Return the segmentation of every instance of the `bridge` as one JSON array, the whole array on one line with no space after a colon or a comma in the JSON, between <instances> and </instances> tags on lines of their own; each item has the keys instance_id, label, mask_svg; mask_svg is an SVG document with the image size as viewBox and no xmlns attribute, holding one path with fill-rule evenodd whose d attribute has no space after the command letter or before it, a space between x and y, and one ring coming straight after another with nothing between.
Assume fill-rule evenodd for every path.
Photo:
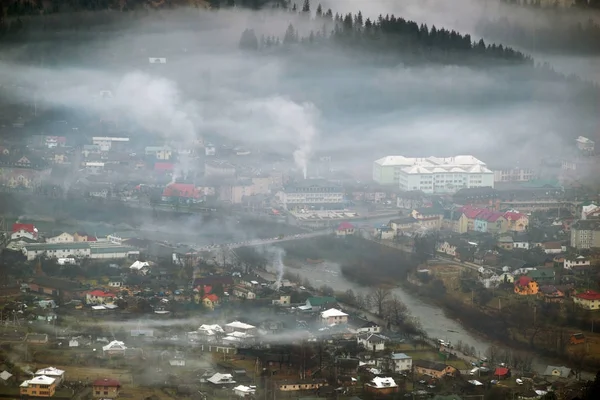
<instances>
[{"instance_id":1,"label":"bridge","mask_svg":"<svg viewBox=\"0 0 600 400\"><path fill-rule=\"evenodd\" d=\"M195 248L198 251L211 251L223 249L232 250L243 247L250 247L273 244L295 240L299 240L329 235L332 234L332 230L323 230L314 232L292 235L281 237L277 237L265 239L257 239L245 241L223 244L217 244L204 246Z\"/></svg>"}]
</instances>

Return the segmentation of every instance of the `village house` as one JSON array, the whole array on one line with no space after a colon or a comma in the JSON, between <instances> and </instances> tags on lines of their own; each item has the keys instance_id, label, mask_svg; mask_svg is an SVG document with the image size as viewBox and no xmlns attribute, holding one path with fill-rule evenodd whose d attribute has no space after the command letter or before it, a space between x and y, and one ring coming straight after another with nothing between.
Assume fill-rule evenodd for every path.
<instances>
[{"instance_id":1,"label":"village house","mask_svg":"<svg viewBox=\"0 0 600 400\"><path fill-rule=\"evenodd\" d=\"M564 259L564 268L568 270L569 270L573 269L577 267L590 267L591 265L591 261L587 257L580 255L576 255L578 256L566 256Z\"/></svg>"},{"instance_id":2,"label":"village house","mask_svg":"<svg viewBox=\"0 0 600 400\"><path fill-rule=\"evenodd\" d=\"M74 242L74 238L73 235L72 235L67 232L64 232L56 236L45 239L47 243L70 243Z\"/></svg>"},{"instance_id":3,"label":"village house","mask_svg":"<svg viewBox=\"0 0 600 400\"><path fill-rule=\"evenodd\" d=\"M92 384L92 397L96 399L110 399L112 400L118 397L121 388L121 384L118 380L109 378L101 378L93 381Z\"/></svg>"},{"instance_id":4,"label":"village house","mask_svg":"<svg viewBox=\"0 0 600 400\"><path fill-rule=\"evenodd\" d=\"M514 241L512 235L508 234L503 234L505 235L500 235L497 239L496 246L503 250L507 250L508 251L513 250L514 244L513 246Z\"/></svg>"},{"instance_id":5,"label":"village house","mask_svg":"<svg viewBox=\"0 0 600 400\"><path fill-rule=\"evenodd\" d=\"M461 240L457 238L451 238L444 241L439 242L436 248L437 252L454 257L460 256L457 250L462 246L467 244Z\"/></svg>"},{"instance_id":6,"label":"village house","mask_svg":"<svg viewBox=\"0 0 600 400\"><path fill-rule=\"evenodd\" d=\"M334 325L347 324L348 320L348 314L345 313L338 309L333 308L320 312L320 318L323 325L329 326Z\"/></svg>"},{"instance_id":7,"label":"village house","mask_svg":"<svg viewBox=\"0 0 600 400\"><path fill-rule=\"evenodd\" d=\"M506 228L508 231L519 232L524 232L527 228L529 224L529 219L527 215L514 210L504 212L504 217L507 222Z\"/></svg>"},{"instance_id":8,"label":"village house","mask_svg":"<svg viewBox=\"0 0 600 400\"><path fill-rule=\"evenodd\" d=\"M542 243L542 247L544 250L545 254L559 254L565 251L566 251L566 246L563 246L561 242L555 241L550 241L548 242L544 242Z\"/></svg>"},{"instance_id":9,"label":"village house","mask_svg":"<svg viewBox=\"0 0 600 400\"><path fill-rule=\"evenodd\" d=\"M374 377L371 381L365 384L365 392L371 393L382 396L390 395L398 392L399 388L393 378L389 377Z\"/></svg>"},{"instance_id":10,"label":"village house","mask_svg":"<svg viewBox=\"0 0 600 400\"><path fill-rule=\"evenodd\" d=\"M573 302L581 308L587 310L596 310L600 309L600 293L590 290L588 290L583 292L575 294L573 297Z\"/></svg>"},{"instance_id":11,"label":"village house","mask_svg":"<svg viewBox=\"0 0 600 400\"><path fill-rule=\"evenodd\" d=\"M48 334L27 333L26 338L27 343L34 344L47 344L49 340L48 335Z\"/></svg>"},{"instance_id":12,"label":"village house","mask_svg":"<svg viewBox=\"0 0 600 400\"><path fill-rule=\"evenodd\" d=\"M556 366L548 365L543 374L543 376L557 378L568 378L572 375L572 371L571 369L564 366Z\"/></svg>"},{"instance_id":13,"label":"village house","mask_svg":"<svg viewBox=\"0 0 600 400\"><path fill-rule=\"evenodd\" d=\"M413 210L411 214L413 218L415 218L420 226L427 229L440 230L442 226L442 222L444 215L444 209L439 206L435 205L431 207L423 207Z\"/></svg>"},{"instance_id":14,"label":"village house","mask_svg":"<svg viewBox=\"0 0 600 400\"><path fill-rule=\"evenodd\" d=\"M447 375L454 375L458 372L454 367L440 363L424 360L417 360L413 362L415 374L430 376L438 379L443 377Z\"/></svg>"},{"instance_id":15,"label":"village house","mask_svg":"<svg viewBox=\"0 0 600 400\"><path fill-rule=\"evenodd\" d=\"M396 373L400 373L405 372L412 371L412 358L404 353L391 353L390 358L392 363L393 371Z\"/></svg>"},{"instance_id":16,"label":"village house","mask_svg":"<svg viewBox=\"0 0 600 400\"><path fill-rule=\"evenodd\" d=\"M79 299L84 297L85 289L77 282L52 277L36 276L28 284L30 292L48 295L66 300Z\"/></svg>"},{"instance_id":17,"label":"village house","mask_svg":"<svg viewBox=\"0 0 600 400\"><path fill-rule=\"evenodd\" d=\"M565 296L563 292L559 290L554 286L550 285L541 286L539 290L539 294L543 297L544 302L549 303L563 303Z\"/></svg>"},{"instance_id":18,"label":"village house","mask_svg":"<svg viewBox=\"0 0 600 400\"><path fill-rule=\"evenodd\" d=\"M370 333L362 333L357 336L357 340L358 344L363 346L366 350L375 352L376 351L381 351L385 350L385 343L386 339L378 334Z\"/></svg>"},{"instance_id":19,"label":"village house","mask_svg":"<svg viewBox=\"0 0 600 400\"><path fill-rule=\"evenodd\" d=\"M396 233L392 228L385 224L381 224L383 225L377 225L374 230L374 234L375 238L377 238L381 240L393 240L396 235Z\"/></svg>"},{"instance_id":20,"label":"village house","mask_svg":"<svg viewBox=\"0 0 600 400\"><path fill-rule=\"evenodd\" d=\"M11 240L22 238L26 238L32 240L38 240L38 229L32 224L14 223L12 227Z\"/></svg>"},{"instance_id":21,"label":"village house","mask_svg":"<svg viewBox=\"0 0 600 400\"><path fill-rule=\"evenodd\" d=\"M354 235L355 231L355 229L354 225L348 222L343 222L339 224L339 225L336 229L336 235L339 236L343 236Z\"/></svg>"},{"instance_id":22,"label":"village house","mask_svg":"<svg viewBox=\"0 0 600 400\"><path fill-rule=\"evenodd\" d=\"M444 210L444 217L442 221L442 229L450 231L461 234L467 232L467 218L462 211L462 207L450 210Z\"/></svg>"},{"instance_id":23,"label":"village house","mask_svg":"<svg viewBox=\"0 0 600 400\"><path fill-rule=\"evenodd\" d=\"M91 305L98 305L113 304L117 296L115 294L101 290L94 290L86 293L86 304Z\"/></svg>"},{"instance_id":24,"label":"village house","mask_svg":"<svg viewBox=\"0 0 600 400\"><path fill-rule=\"evenodd\" d=\"M212 384L218 386L231 385L236 383L232 374L228 374L220 373L217 372L208 378L207 381Z\"/></svg>"},{"instance_id":25,"label":"village house","mask_svg":"<svg viewBox=\"0 0 600 400\"><path fill-rule=\"evenodd\" d=\"M102 347L103 354L110 357L115 356L124 356L127 349L127 348L124 343L125 342L115 340Z\"/></svg>"},{"instance_id":26,"label":"village house","mask_svg":"<svg viewBox=\"0 0 600 400\"><path fill-rule=\"evenodd\" d=\"M460 224L460 228L461 232L475 231L475 221L478 215L482 213L487 210L481 208L477 208L469 206L464 206L462 210L464 217Z\"/></svg>"},{"instance_id":27,"label":"village house","mask_svg":"<svg viewBox=\"0 0 600 400\"><path fill-rule=\"evenodd\" d=\"M474 230L478 232L484 232L496 234L498 233L502 233L506 231L507 222L502 213L485 210L477 214L474 223Z\"/></svg>"},{"instance_id":28,"label":"village house","mask_svg":"<svg viewBox=\"0 0 600 400\"><path fill-rule=\"evenodd\" d=\"M417 220L411 216L395 219L389 221L388 225L395 233L395 235L398 235L405 231L412 231L416 224L417 224Z\"/></svg>"},{"instance_id":29,"label":"village house","mask_svg":"<svg viewBox=\"0 0 600 400\"><path fill-rule=\"evenodd\" d=\"M376 322L370 321L365 321L363 320L359 325L359 327L355 330L359 333L379 333L382 331L382 327L378 324Z\"/></svg>"},{"instance_id":30,"label":"village house","mask_svg":"<svg viewBox=\"0 0 600 400\"><path fill-rule=\"evenodd\" d=\"M550 267L550 268L545 267L541 268L538 268L530 270L525 275L530 278L534 281L541 285L544 284L551 284L555 283L555 276L556 274L554 268Z\"/></svg>"},{"instance_id":31,"label":"village house","mask_svg":"<svg viewBox=\"0 0 600 400\"><path fill-rule=\"evenodd\" d=\"M519 233L521 234L516 234L513 238L513 248L516 249L522 249L529 250L531 247L531 240L530 236L526 233Z\"/></svg>"},{"instance_id":32,"label":"village house","mask_svg":"<svg viewBox=\"0 0 600 400\"><path fill-rule=\"evenodd\" d=\"M208 293L210 294L205 294L202 299L202 303L204 307L210 310L214 310L214 308L218 305L219 301L219 297L215 294Z\"/></svg>"},{"instance_id":33,"label":"village house","mask_svg":"<svg viewBox=\"0 0 600 400\"><path fill-rule=\"evenodd\" d=\"M251 386L239 385L233 388L234 395L238 397L246 398L247 397L254 397L254 396L256 392L256 386Z\"/></svg>"},{"instance_id":34,"label":"village house","mask_svg":"<svg viewBox=\"0 0 600 400\"><path fill-rule=\"evenodd\" d=\"M323 296L325 297L309 297L306 301L305 307L311 311L319 311L324 308L328 306L335 305L337 304L337 300L333 297L329 297Z\"/></svg>"},{"instance_id":35,"label":"village house","mask_svg":"<svg viewBox=\"0 0 600 400\"><path fill-rule=\"evenodd\" d=\"M65 371L52 367L48 367L46 368L40 369L36 371L34 375L37 376L44 376L49 377L55 379L55 383L57 387L58 386L65 380Z\"/></svg>"},{"instance_id":36,"label":"village house","mask_svg":"<svg viewBox=\"0 0 600 400\"><path fill-rule=\"evenodd\" d=\"M315 391L322 387L326 385L326 380L322 379L315 379L313 380L305 380L281 381L277 382L278 387L279 391L285 392L302 391Z\"/></svg>"},{"instance_id":37,"label":"village house","mask_svg":"<svg viewBox=\"0 0 600 400\"><path fill-rule=\"evenodd\" d=\"M40 376L36 376L30 380L26 380L20 385L19 390L21 396L40 397L53 397L55 393L56 389L56 379L42 375Z\"/></svg>"},{"instance_id":38,"label":"village house","mask_svg":"<svg viewBox=\"0 0 600 400\"><path fill-rule=\"evenodd\" d=\"M236 297L251 300L256 299L256 295L254 291L249 288L238 285L234 287L233 291L233 295Z\"/></svg>"},{"instance_id":39,"label":"village house","mask_svg":"<svg viewBox=\"0 0 600 400\"><path fill-rule=\"evenodd\" d=\"M289 295L279 295L279 297L275 299L272 300L272 304L277 306L288 307L291 305L291 296Z\"/></svg>"},{"instance_id":40,"label":"village house","mask_svg":"<svg viewBox=\"0 0 600 400\"><path fill-rule=\"evenodd\" d=\"M522 276L514 281L514 293L521 295L535 295L539 292L539 287L538 283L527 276Z\"/></svg>"},{"instance_id":41,"label":"village house","mask_svg":"<svg viewBox=\"0 0 600 400\"><path fill-rule=\"evenodd\" d=\"M205 293L211 293L213 287L218 285L221 286L224 292L230 292L234 284L233 276L218 276L214 275L212 276L201 277L195 279L193 284L194 288L200 290L202 293L201 287L203 287Z\"/></svg>"},{"instance_id":42,"label":"village house","mask_svg":"<svg viewBox=\"0 0 600 400\"><path fill-rule=\"evenodd\" d=\"M570 335L569 342L572 345L585 344L586 340L585 336L583 333L579 332L578 333L574 333Z\"/></svg>"},{"instance_id":43,"label":"village house","mask_svg":"<svg viewBox=\"0 0 600 400\"><path fill-rule=\"evenodd\" d=\"M241 332L244 333L251 335L255 335L257 333L257 329L255 326L245 323L238 321L234 321L225 325L224 324L224 329L225 333Z\"/></svg>"}]
</instances>

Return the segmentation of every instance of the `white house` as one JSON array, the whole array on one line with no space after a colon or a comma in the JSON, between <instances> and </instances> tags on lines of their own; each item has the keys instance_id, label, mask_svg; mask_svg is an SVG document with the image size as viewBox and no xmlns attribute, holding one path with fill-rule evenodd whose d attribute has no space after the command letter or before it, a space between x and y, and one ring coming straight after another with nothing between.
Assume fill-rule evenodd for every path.
<instances>
[{"instance_id":1,"label":"white house","mask_svg":"<svg viewBox=\"0 0 600 400\"><path fill-rule=\"evenodd\" d=\"M148 262L144 262L137 260L130 266L130 270L144 275L148 273L150 269L150 266Z\"/></svg>"},{"instance_id":2,"label":"white house","mask_svg":"<svg viewBox=\"0 0 600 400\"><path fill-rule=\"evenodd\" d=\"M394 353L390 355L393 366L394 372L399 373L412 370L412 358L404 353Z\"/></svg>"},{"instance_id":3,"label":"white house","mask_svg":"<svg viewBox=\"0 0 600 400\"><path fill-rule=\"evenodd\" d=\"M48 258L68 258L71 256L85 258L91 256L91 250L89 244L84 242L74 243L35 243L27 244L22 248L22 252L29 261L33 260L37 257L42 255Z\"/></svg>"},{"instance_id":4,"label":"white house","mask_svg":"<svg viewBox=\"0 0 600 400\"><path fill-rule=\"evenodd\" d=\"M233 390L235 395L241 398L254 396L256 392L256 386L251 386L239 385L233 388Z\"/></svg>"},{"instance_id":5,"label":"white house","mask_svg":"<svg viewBox=\"0 0 600 400\"><path fill-rule=\"evenodd\" d=\"M381 390L389 388L397 388L398 386L395 382L393 378L389 377L375 377L368 383L366 385L376 390Z\"/></svg>"},{"instance_id":6,"label":"white house","mask_svg":"<svg viewBox=\"0 0 600 400\"><path fill-rule=\"evenodd\" d=\"M117 296L114 294L109 292L105 292L102 290L94 290L86 293L86 304L91 305L98 305L113 304Z\"/></svg>"},{"instance_id":7,"label":"white house","mask_svg":"<svg viewBox=\"0 0 600 400\"><path fill-rule=\"evenodd\" d=\"M46 376L55 379L56 385L59 385L63 380L64 382L65 371L52 367L48 367L46 368L40 369L35 372L35 376Z\"/></svg>"},{"instance_id":8,"label":"white house","mask_svg":"<svg viewBox=\"0 0 600 400\"><path fill-rule=\"evenodd\" d=\"M347 324L348 320L348 315L340 310L333 308L320 312L321 323L324 325L330 326L332 325Z\"/></svg>"},{"instance_id":9,"label":"white house","mask_svg":"<svg viewBox=\"0 0 600 400\"><path fill-rule=\"evenodd\" d=\"M224 326L224 330L226 333L239 332L250 334L255 334L257 330L255 326L238 321L234 321L230 323L229 323Z\"/></svg>"},{"instance_id":10,"label":"white house","mask_svg":"<svg viewBox=\"0 0 600 400\"><path fill-rule=\"evenodd\" d=\"M66 232L64 232L59 235L45 239L47 243L71 243L75 241L74 236Z\"/></svg>"},{"instance_id":11,"label":"white house","mask_svg":"<svg viewBox=\"0 0 600 400\"><path fill-rule=\"evenodd\" d=\"M531 245L531 244L528 238L524 237L518 237L513 240L513 248L516 249L526 249L526 250L530 249Z\"/></svg>"},{"instance_id":12,"label":"white house","mask_svg":"<svg viewBox=\"0 0 600 400\"><path fill-rule=\"evenodd\" d=\"M29 380L25 380L25 381L21 383L20 387L23 388L29 388L31 384L33 389L33 387L47 387L55 383L55 379L53 378L41 375L42 376L36 376L33 378Z\"/></svg>"},{"instance_id":13,"label":"white house","mask_svg":"<svg viewBox=\"0 0 600 400\"><path fill-rule=\"evenodd\" d=\"M111 342L105 346L102 347L103 353L104 355L113 356L124 355L127 349L127 348L124 343L125 342L115 340Z\"/></svg>"},{"instance_id":14,"label":"white house","mask_svg":"<svg viewBox=\"0 0 600 400\"><path fill-rule=\"evenodd\" d=\"M363 346L366 349L370 351L383 351L385 348L385 343L386 339L378 334L373 334L365 333L357 336L357 340L358 344Z\"/></svg>"},{"instance_id":15,"label":"white house","mask_svg":"<svg viewBox=\"0 0 600 400\"><path fill-rule=\"evenodd\" d=\"M236 383L233 379L233 375L229 374L216 373L206 380L215 385L221 385L232 384Z\"/></svg>"},{"instance_id":16,"label":"white house","mask_svg":"<svg viewBox=\"0 0 600 400\"><path fill-rule=\"evenodd\" d=\"M569 270L573 268L574 267L588 267L591 265L591 261L587 258L581 255L574 257L565 257L564 264L564 268Z\"/></svg>"},{"instance_id":17,"label":"white house","mask_svg":"<svg viewBox=\"0 0 600 400\"><path fill-rule=\"evenodd\" d=\"M379 333L382 331L382 327L376 323L372 321L368 321L363 324L362 323L358 329L357 327L357 332L360 333Z\"/></svg>"}]
</instances>

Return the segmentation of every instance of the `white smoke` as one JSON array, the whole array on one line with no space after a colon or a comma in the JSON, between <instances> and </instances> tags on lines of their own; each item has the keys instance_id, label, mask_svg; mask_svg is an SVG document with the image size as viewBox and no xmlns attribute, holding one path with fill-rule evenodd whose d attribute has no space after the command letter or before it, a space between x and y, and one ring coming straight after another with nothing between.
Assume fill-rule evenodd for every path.
<instances>
[{"instance_id":1,"label":"white smoke","mask_svg":"<svg viewBox=\"0 0 600 400\"><path fill-rule=\"evenodd\" d=\"M308 159L309 161L313 148L313 143L318 133L316 122L318 115L318 111L313 103L297 103L289 99L279 96L275 97L252 101L245 107L251 111L252 117L257 118L262 126L276 135L273 139L292 143L295 148L293 155L296 166L303 172L304 178L307 178Z\"/></svg>"},{"instance_id":2,"label":"white smoke","mask_svg":"<svg viewBox=\"0 0 600 400\"><path fill-rule=\"evenodd\" d=\"M199 119L195 105L190 102L183 101L177 86L174 82L164 78L154 77L142 72L134 72L124 76L114 93L113 104L115 111L119 112L146 130L160 135L165 143L172 147L174 151L181 149L191 149L196 141L196 134L194 121ZM173 181L178 178L185 178L193 167L188 155L179 155L173 174Z\"/></svg>"},{"instance_id":3,"label":"white smoke","mask_svg":"<svg viewBox=\"0 0 600 400\"><path fill-rule=\"evenodd\" d=\"M272 260L273 266L276 271L276 281L273 287L278 290L281 287L284 273L285 267L283 260L285 254L285 250L279 247L268 247L266 250Z\"/></svg>"}]
</instances>

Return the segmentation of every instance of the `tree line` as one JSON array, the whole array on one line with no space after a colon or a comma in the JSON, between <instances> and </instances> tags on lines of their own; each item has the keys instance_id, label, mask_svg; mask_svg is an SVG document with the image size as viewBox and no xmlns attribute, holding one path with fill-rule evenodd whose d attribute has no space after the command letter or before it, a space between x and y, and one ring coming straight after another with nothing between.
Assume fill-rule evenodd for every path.
<instances>
[{"instance_id":1,"label":"tree line","mask_svg":"<svg viewBox=\"0 0 600 400\"><path fill-rule=\"evenodd\" d=\"M311 31L307 36L301 36L293 24L289 25L282 38L276 36L263 36L259 39L253 30L248 29L243 32L240 41L240 48L247 50L255 50L283 46L287 47L299 44L307 45L334 44L339 47L352 49L419 60L424 59L452 64L478 64L485 60L490 61L497 65L502 63L512 65L533 65L533 60L530 56L503 45L486 44L484 40L473 41L469 34L462 34L453 30L422 24L393 15L380 16L376 19L364 18L362 13L334 14L330 8L325 12L319 4L315 13L315 21L322 24L323 28L317 31ZM310 2L306 0L300 11L293 7L290 12L297 12L312 18ZM333 29L326 29L332 25Z\"/></svg>"},{"instance_id":2,"label":"tree line","mask_svg":"<svg viewBox=\"0 0 600 400\"><path fill-rule=\"evenodd\" d=\"M478 25L476 30L484 36L493 37L506 42L516 44L535 51L586 54L600 54L600 25L591 19L584 23L567 23L561 19L559 15L555 15L546 26L527 26L511 22L505 17L496 20L484 19Z\"/></svg>"}]
</instances>

